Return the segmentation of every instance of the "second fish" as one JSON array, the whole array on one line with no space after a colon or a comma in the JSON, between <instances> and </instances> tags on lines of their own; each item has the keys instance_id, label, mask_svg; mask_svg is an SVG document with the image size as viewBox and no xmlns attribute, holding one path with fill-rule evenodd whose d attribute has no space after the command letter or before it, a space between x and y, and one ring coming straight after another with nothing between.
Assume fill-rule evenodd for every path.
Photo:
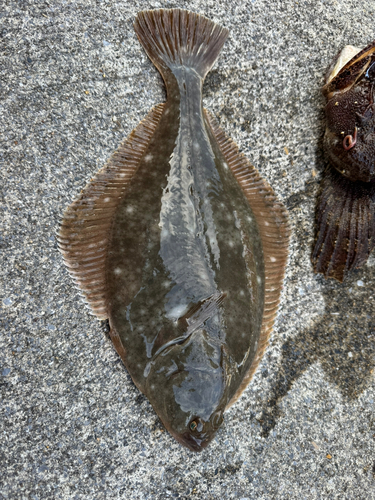
<instances>
[{"instance_id":1,"label":"second fish","mask_svg":"<svg viewBox=\"0 0 375 500\"><path fill-rule=\"evenodd\" d=\"M137 386L148 398L167 429L180 443L195 451L200 451L211 441L222 422L225 409L237 399L249 382L265 350L277 311L287 257L289 232L286 211L269 186L219 127L215 120L202 106L202 87L205 76L215 61L228 35L227 31L202 16L181 10L141 11L135 22L135 30L142 45L162 75L167 88L167 102L157 105L121 145L105 166L66 210L59 235L59 245L69 269L97 317L109 320L111 340Z\"/></svg>"}]
</instances>

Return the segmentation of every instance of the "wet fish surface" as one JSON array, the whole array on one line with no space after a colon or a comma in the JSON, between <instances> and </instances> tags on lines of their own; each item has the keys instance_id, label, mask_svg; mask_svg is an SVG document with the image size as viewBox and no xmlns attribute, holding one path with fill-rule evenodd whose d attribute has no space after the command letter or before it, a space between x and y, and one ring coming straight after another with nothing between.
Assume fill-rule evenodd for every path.
<instances>
[{"instance_id":1,"label":"wet fish surface","mask_svg":"<svg viewBox=\"0 0 375 500\"><path fill-rule=\"evenodd\" d=\"M328 74L323 90L326 100L326 129L324 139L324 146L329 162L322 179L321 192L317 208L317 233L314 251L312 256L315 272L322 273L327 278L334 278L341 282L351 269L358 268L365 264L375 244L375 113L374 94L375 72L375 41L362 50L351 46L346 46L334 62Z\"/></svg>"},{"instance_id":2,"label":"wet fish surface","mask_svg":"<svg viewBox=\"0 0 375 500\"><path fill-rule=\"evenodd\" d=\"M205 76L214 63L228 35L228 31L202 16L178 9L139 12L134 25L138 37L150 58L161 73L167 88L167 100L153 109L124 142L65 212L58 238L65 262L95 315L101 319L109 319L111 339L137 387L146 395L168 431L181 443L194 451L200 451L211 441L223 420L223 413L240 395L252 377L267 345L277 311L288 251L289 231L286 211L269 186L221 129L215 119L202 107L202 87Z\"/></svg>"}]
</instances>

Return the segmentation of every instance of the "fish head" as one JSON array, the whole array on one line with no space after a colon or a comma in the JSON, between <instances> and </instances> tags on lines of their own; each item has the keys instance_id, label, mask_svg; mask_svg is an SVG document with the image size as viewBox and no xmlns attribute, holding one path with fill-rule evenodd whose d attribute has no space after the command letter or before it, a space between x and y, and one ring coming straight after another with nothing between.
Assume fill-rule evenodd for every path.
<instances>
[{"instance_id":1,"label":"fish head","mask_svg":"<svg viewBox=\"0 0 375 500\"><path fill-rule=\"evenodd\" d=\"M375 115L374 94L375 72L375 41L362 50L348 46L340 53L327 76L323 92L327 100L326 109L326 130L324 140L324 147L334 167L345 177L353 181L371 182L375 180L375 167L373 159L375 155Z\"/></svg>"},{"instance_id":2,"label":"fish head","mask_svg":"<svg viewBox=\"0 0 375 500\"><path fill-rule=\"evenodd\" d=\"M147 396L166 428L179 442L193 451L202 451L213 438L223 421L223 414L229 400L229 390L231 375L230 365L224 346L210 337L205 330L197 330L185 340L168 347L158 355L147 377Z\"/></svg>"}]
</instances>

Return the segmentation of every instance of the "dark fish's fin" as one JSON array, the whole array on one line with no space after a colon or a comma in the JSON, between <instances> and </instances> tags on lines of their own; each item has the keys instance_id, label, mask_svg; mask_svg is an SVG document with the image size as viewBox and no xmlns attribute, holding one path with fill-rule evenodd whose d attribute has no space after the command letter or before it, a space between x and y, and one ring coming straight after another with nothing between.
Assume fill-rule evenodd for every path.
<instances>
[{"instance_id":1,"label":"dark fish's fin","mask_svg":"<svg viewBox=\"0 0 375 500\"><path fill-rule=\"evenodd\" d=\"M324 274L325 278L334 278L342 282L347 272L354 268L359 268L367 259L375 245L375 183L353 182L345 178L329 166L322 181L322 189L317 209L317 234L315 246L312 257L315 272Z\"/></svg>"},{"instance_id":2,"label":"dark fish's fin","mask_svg":"<svg viewBox=\"0 0 375 500\"><path fill-rule=\"evenodd\" d=\"M159 351L172 341L176 340L176 335L181 339L185 339L191 335L196 330L201 327L206 320L210 318L218 312L220 305L228 294L217 292L189 307L186 312L177 320L173 327L170 322L166 322L160 330L154 342L153 349L153 355Z\"/></svg>"},{"instance_id":3,"label":"dark fish's fin","mask_svg":"<svg viewBox=\"0 0 375 500\"><path fill-rule=\"evenodd\" d=\"M199 73L203 79L214 63L228 35L228 30L216 24L203 16L185 10L175 9L161 9L159 10L143 11L138 14L134 24L134 28L139 39L145 50L162 75L167 68L181 65L192 68Z\"/></svg>"},{"instance_id":4,"label":"dark fish's fin","mask_svg":"<svg viewBox=\"0 0 375 500\"><path fill-rule=\"evenodd\" d=\"M107 319L105 266L108 240L113 217L119 201L125 192L130 180L135 172L160 119L164 106L161 104L155 107L113 154L105 165L82 191L80 195L65 211L57 237L59 248L63 255L65 263L72 277L83 293L93 313L100 319Z\"/></svg>"},{"instance_id":5,"label":"dark fish's fin","mask_svg":"<svg viewBox=\"0 0 375 500\"><path fill-rule=\"evenodd\" d=\"M369 45L361 50L345 64L333 78L329 79L328 83L322 87L322 91L325 96L330 96L332 92L347 90L355 85L356 82L365 75L366 71L375 60L375 40Z\"/></svg>"},{"instance_id":6,"label":"dark fish's fin","mask_svg":"<svg viewBox=\"0 0 375 500\"><path fill-rule=\"evenodd\" d=\"M218 292L213 294L207 298L193 305L183 316L178 319L178 326L186 331L187 335L191 333L198 328L208 319L218 312L219 307L225 298L227 294Z\"/></svg>"},{"instance_id":7,"label":"dark fish's fin","mask_svg":"<svg viewBox=\"0 0 375 500\"><path fill-rule=\"evenodd\" d=\"M221 151L237 180L244 192L258 223L264 253L265 275L265 301L261 332L256 354L242 383L228 406L234 403L239 397L250 381L260 361L267 346L278 308L288 253L288 249L290 232L287 212L282 203L278 201L272 189L266 181L262 179L258 172L249 162L244 155L240 153L235 143L229 139L219 126L217 120L205 110L207 121L219 145Z\"/></svg>"}]
</instances>

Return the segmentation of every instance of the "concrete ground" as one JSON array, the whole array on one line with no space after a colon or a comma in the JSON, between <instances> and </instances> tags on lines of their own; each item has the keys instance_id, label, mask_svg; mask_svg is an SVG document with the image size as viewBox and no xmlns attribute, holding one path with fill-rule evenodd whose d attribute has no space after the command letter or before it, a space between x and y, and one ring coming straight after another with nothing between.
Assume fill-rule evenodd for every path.
<instances>
[{"instance_id":1,"label":"concrete ground","mask_svg":"<svg viewBox=\"0 0 375 500\"><path fill-rule=\"evenodd\" d=\"M9 499L276 499L375 499L375 424L374 409L375 257L341 284L313 275L310 259L314 230L314 210L321 172L325 164L321 146L324 127L324 100L320 92L326 67L345 43L364 46L374 38L374 4L369 0L272 1L268 0L228 1L218 0L168 1L3 1L0 11L1 201L1 301L0 374L1 392L0 425L0 498ZM224 425L209 448L198 456L181 447L164 429L146 398L136 389L106 335L104 326L89 314L70 279L58 251L54 234L63 210L122 140L155 104L166 99L162 81L135 37L132 24L138 10L161 7L183 7L203 14L228 28L231 34L204 86L204 103L276 191L289 210L293 234L283 296L271 344L251 384L238 402L227 412Z\"/></svg>"}]
</instances>

